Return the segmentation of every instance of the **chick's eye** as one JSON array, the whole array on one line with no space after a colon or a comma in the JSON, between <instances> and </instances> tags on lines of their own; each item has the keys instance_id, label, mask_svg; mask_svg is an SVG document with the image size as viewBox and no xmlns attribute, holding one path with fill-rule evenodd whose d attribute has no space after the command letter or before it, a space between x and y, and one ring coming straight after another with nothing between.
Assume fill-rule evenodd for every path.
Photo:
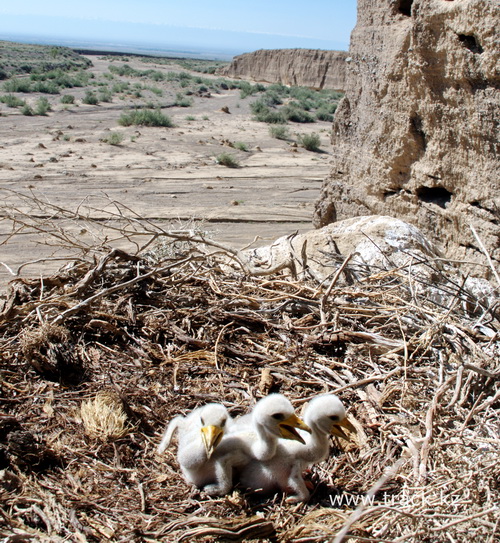
<instances>
[{"instance_id":1,"label":"chick's eye","mask_svg":"<svg viewBox=\"0 0 500 543\"><path fill-rule=\"evenodd\" d=\"M221 424L222 429L224 427L225 427L227 420L228 419L222 419Z\"/></svg>"},{"instance_id":2,"label":"chick's eye","mask_svg":"<svg viewBox=\"0 0 500 543\"><path fill-rule=\"evenodd\" d=\"M276 420L284 420L285 416L284 414L280 413L276 413L272 415L272 419L273 418Z\"/></svg>"},{"instance_id":3,"label":"chick's eye","mask_svg":"<svg viewBox=\"0 0 500 543\"><path fill-rule=\"evenodd\" d=\"M335 415L329 417L331 421L332 420L333 422L337 422L339 421L339 417Z\"/></svg>"}]
</instances>

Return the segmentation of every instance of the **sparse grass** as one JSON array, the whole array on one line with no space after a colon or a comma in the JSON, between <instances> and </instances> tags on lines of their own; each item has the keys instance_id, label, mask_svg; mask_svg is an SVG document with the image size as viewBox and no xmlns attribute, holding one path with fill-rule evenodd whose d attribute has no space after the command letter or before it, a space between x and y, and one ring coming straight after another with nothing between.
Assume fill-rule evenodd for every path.
<instances>
[{"instance_id":1,"label":"sparse grass","mask_svg":"<svg viewBox=\"0 0 500 543\"><path fill-rule=\"evenodd\" d=\"M196 119L197 118L191 115L187 115L185 118L185 120L190 121L195 121Z\"/></svg>"},{"instance_id":2,"label":"sparse grass","mask_svg":"<svg viewBox=\"0 0 500 543\"><path fill-rule=\"evenodd\" d=\"M284 125L273 125L269 127L269 132L270 136L276 139L283 140L289 140L290 138L290 133L288 127Z\"/></svg>"},{"instance_id":3,"label":"sparse grass","mask_svg":"<svg viewBox=\"0 0 500 543\"><path fill-rule=\"evenodd\" d=\"M320 147L321 141L319 135L315 133L309 134L303 134L299 135L297 140L300 146L304 148L309 151L316 152L320 152Z\"/></svg>"},{"instance_id":4,"label":"sparse grass","mask_svg":"<svg viewBox=\"0 0 500 543\"><path fill-rule=\"evenodd\" d=\"M159 110L143 109L145 110L134 110L127 113L123 113L119 119L119 124L123 126L132 126L130 125L157 127L173 127L174 125L170 117L164 114Z\"/></svg>"},{"instance_id":5,"label":"sparse grass","mask_svg":"<svg viewBox=\"0 0 500 543\"><path fill-rule=\"evenodd\" d=\"M225 166L229 168L237 168L239 167L239 163L235 157L229 153L225 152L223 152L216 157L216 163Z\"/></svg>"}]
</instances>

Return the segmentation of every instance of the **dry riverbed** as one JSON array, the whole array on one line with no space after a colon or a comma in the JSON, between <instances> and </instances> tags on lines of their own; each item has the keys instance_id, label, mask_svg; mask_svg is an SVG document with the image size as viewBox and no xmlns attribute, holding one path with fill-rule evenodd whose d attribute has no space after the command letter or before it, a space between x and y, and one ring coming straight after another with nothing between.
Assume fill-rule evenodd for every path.
<instances>
[{"instance_id":1,"label":"dry riverbed","mask_svg":"<svg viewBox=\"0 0 500 543\"><path fill-rule=\"evenodd\" d=\"M64 94L75 95L75 104L61 105L61 95L48 96L52 109L46 116L24 116L19 110L0 104L0 183L2 188L26 194L31 192L65 209L74 209L92 197L96 210L112 201L119 202L140 216L168 227L182 228L193 221L213 238L239 248L250 243L264 244L284 234L310 229L313 207L323 180L328 175L330 154L329 137L331 122L289 123L290 140L271 138L268 124L253 120L249 105L257 96L241 98L239 89L228 89L202 96L191 95L191 107L173 107L177 90L167 80L154 83L156 94L144 88L134 94L114 96L111 102L100 102L96 105L83 104L82 100L89 88L64 89ZM36 235L14 236L0 247L0 281L2 289L22 263L54 255L53 248L42 245ZM135 106L144 107L148 100L173 120L175 127L120 126L118 122L121 115ZM109 76L109 66L123 64L105 57L89 56L92 61L93 85ZM153 64L132 58L127 62L133 69L172 72L186 71L177 65ZM322 153L310 152L296 144L297 135L314 133L320 136ZM58 262L38 262L22 269L21 275L32 276L57 268ZM217 164L216 156L228 152L240 164L236 169ZM0 222L0 233L4 242L12 227L11 220ZM33 105L41 94L16 94ZM140 88L141 78L115 78L121 80ZM105 141L118 132L121 142L115 146ZM232 147L238 141L245 150Z\"/></svg>"}]
</instances>

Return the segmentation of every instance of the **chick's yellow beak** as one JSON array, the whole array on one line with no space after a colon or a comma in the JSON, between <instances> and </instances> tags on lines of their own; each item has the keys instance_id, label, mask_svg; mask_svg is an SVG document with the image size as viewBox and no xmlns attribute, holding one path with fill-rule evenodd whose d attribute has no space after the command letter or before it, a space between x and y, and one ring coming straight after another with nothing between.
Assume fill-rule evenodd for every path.
<instances>
[{"instance_id":1,"label":"chick's yellow beak","mask_svg":"<svg viewBox=\"0 0 500 543\"><path fill-rule=\"evenodd\" d=\"M304 440L297 431L297 428L311 433L311 429L299 418L294 414L293 414L286 419L280 422L278 426L279 426L281 437L285 439L294 440L298 441L303 444L306 442Z\"/></svg>"},{"instance_id":2,"label":"chick's yellow beak","mask_svg":"<svg viewBox=\"0 0 500 543\"><path fill-rule=\"evenodd\" d=\"M350 433L357 433L355 428L345 417L342 421L338 422L333 425L331 430L331 434L346 440L350 440L349 436L343 431L343 428L347 430Z\"/></svg>"},{"instance_id":3,"label":"chick's yellow beak","mask_svg":"<svg viewBox=\"0 0 500 543\"><path fill-rule=\"evenodd\" d=\"M212 425L211 425L201 427L201 434L203 443L207 453L207 457L210 458L216 448L222 439L224 431L221 427Z\"/></svg>"}]
</instances>

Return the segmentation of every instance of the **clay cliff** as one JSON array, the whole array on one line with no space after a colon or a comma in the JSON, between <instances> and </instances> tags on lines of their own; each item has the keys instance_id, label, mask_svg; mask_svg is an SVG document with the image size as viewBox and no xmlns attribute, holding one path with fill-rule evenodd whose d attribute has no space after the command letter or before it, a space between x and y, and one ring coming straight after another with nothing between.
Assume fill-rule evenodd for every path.
<instances>
[{"instance_id":1,"label":"clay cliff","mask_svg":"<svg viewBox=\"0 0 500 543\"><path fill-rule=\"evenodd\" d=\"M286 85L303 86L318 89L344 90L345 82L347 51L333 51L302 49L281 49L279 50L261 50L251 53L243 54L234 58L230 65L221 70L221 74L227 77L250 79L257 82L270 83L281 83Z\"/></svg>"},{"instance_id":2,"label":"clay cliff","mask_svg":"<svg viewBox=\"0 0 500 543\"><path fill-rule=\"evenodd\" d=\"M402 218L418 226L425 234L438 243L447 257L459 260L470 260L482 263L473 271L487 276L491 268L471 227L475 230L497 266L500 260L499 92L500 83L499 66L500 6L497 0L358 0L358 21L352 34L347 69L345 95L337 110L332 131L333 165L330 178L324 182L321 197L316 206L314 222L316 227L358 215L382 214Z\"/></svg>"}]
</instances>

